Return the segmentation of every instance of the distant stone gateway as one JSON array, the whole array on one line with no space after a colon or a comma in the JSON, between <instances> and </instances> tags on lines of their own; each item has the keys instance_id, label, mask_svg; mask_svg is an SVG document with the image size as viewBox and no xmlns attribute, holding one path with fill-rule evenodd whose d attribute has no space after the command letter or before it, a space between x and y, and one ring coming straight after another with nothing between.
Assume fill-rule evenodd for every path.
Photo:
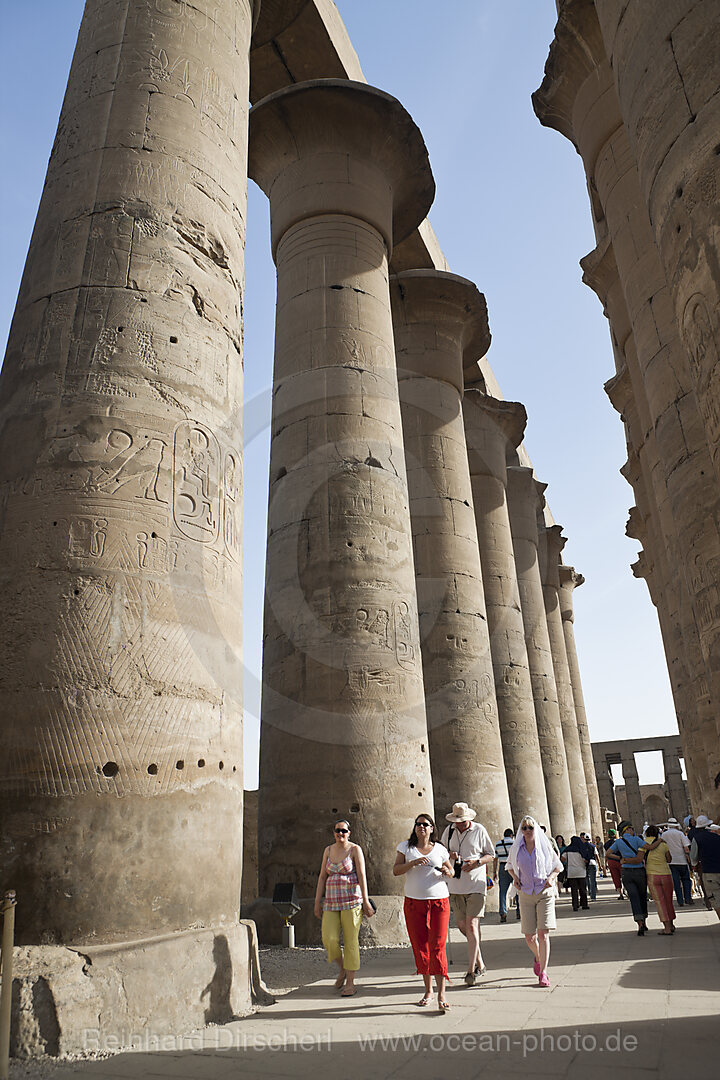
<instances>
[{"instance_id":1,"label":"distant stone gateway","mask_svg":"<svg viewBox=\"0 0 720 1080\"><path fill-rule=\"evenodd\" d=\"M645 547L633 572L646 578L661 623L680 734L662 741L668 792L644 805L632 756L641 744L591 744L574 639L573 592L585 579L561 560L565 542L522 442L527 417L523 404L503 399L486 355L491 341L485 299L475 283L451 273L427 218L436 189L422 134L399 100L367 84L334 6L315 0L87 0L0 379L0 566L4 607L0 672L2 887L18 891L14 1048L18 1055L79 1051L83 1029L163 1034L238 1016L266 999L258 966L257 933L271 941L281 930L271 902L275 885L292 881L299 893L298 938L315 940L312 904L318 859L332 819L346 818L365 853L378 915L365 926L366 941L404 941L399 880L391 875L392 851L419 811L442 816L461 797L496 836L530 812L552 832L600 834L617 806L608 766L623 763L626 808L638 826L644 810L684 812L683 757L692 808L715 809L714 775L720 770L720 523L718 229L720 10L711 1L618 4L564 0L535 111L574 142L585 164L598 243L582 265L610 320L617 371L606 387L628 435L625 474L636 495L628 529ZM259 792L243 823L241 570L244 245L248 172L269 198L277 286Z\"/></svg>"}]
</instances>

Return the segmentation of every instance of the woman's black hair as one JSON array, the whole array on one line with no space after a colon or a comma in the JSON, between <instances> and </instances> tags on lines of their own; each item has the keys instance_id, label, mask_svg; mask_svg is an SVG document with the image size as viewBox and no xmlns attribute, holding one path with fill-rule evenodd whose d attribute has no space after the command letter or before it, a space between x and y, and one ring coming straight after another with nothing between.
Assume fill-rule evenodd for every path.
<instances>
[{"instance_id":1,"label":"woman's black hair","mask_svg":"<svg viewBox=\"0 0 720 1080\"><path fill-rule=\"evenodd\" d=\"M653 825L648 825L645 831L645 836L651 836L657 838L659 835L659 830L657 826Z\"/></svg>"},{"instance_id":2,"label":"woman's black hair","mask_svg":"<svg viewBox=\"0 0 720 1080\"><path fill-rule=\"evenodd\" d=\"M430 822L432 827L430 834L430 843L437 843L436 827L433 819L431 815L423 813L419 813L418 818L424 819ZM417 847L418 843L418 839L414 825L413 830L409 838L408 843L413 846Z\"/></svg>"},{"instance_id":3,"label":"woman's black hair","mask_svg":"<svg viewBox=\"0 0 720 1080\"><path fill-rule=\"evenodd\" d=\"M565 840L562 834L558 834L555 836L555 840L559 847L560 846L564 846L565 844Z\"/></svg>"}]
</instances>

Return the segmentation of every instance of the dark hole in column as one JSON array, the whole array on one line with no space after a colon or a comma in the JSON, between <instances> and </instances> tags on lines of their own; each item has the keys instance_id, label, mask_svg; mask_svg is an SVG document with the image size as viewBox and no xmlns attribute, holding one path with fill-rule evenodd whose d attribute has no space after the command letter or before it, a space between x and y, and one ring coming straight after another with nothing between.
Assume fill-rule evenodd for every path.
<instances>
[{"instance_id":1,"label":"dark hole in column","mask_svg":"<svg viewBox=\"0 0 720 1080\"><path fill-rule=\"evenodd\" d=\"M152 775L156 775L158 771L158 767L156 763L152 763L148 765L147 770L148 774Z\"/></svg>"},{"instance_id":2,"label":"dark hole in column","mask_svg":"<svg viewBox=\"0 0 720 1080\"><path fill-rule=\"evenodd\" d=\"M224 768L224 762L222 761L220 761L218 765L219 770L221 770L221 772Z\"/></svg>"},{"instance_id":3,"label":"dark hole in column","mask_svg":"<svg viewBox=\"0 0 720 1080\"><path fill-rule=\"evenodd\" d=\"M198 759L197 765L200 769L201 768L205 767L205 759L200 758L202 759Z\"/></svg>"},{"instance_id":4,"label":"dark hole in column","mask_svg":"<svg viewBox=\"0 0 720 1080\"><path fill-rule=\"evenodd\" d=\"M181 770L184 769L184 764L185 766L184 760L181 759L176 762L176 766L175 766L177 770Z\"/></svg>"},{"instance_id":5,"label":"dark hole in column","mask_svg":"<svg viewBox=\"0 0 720 1080\"><path fill-rule=\"evenodd\" d=\"M116 762L109 761L104 764L102 771L105 776L110 778L116 776L119 771L119 767Z\"/></svg>"}]
</instances>

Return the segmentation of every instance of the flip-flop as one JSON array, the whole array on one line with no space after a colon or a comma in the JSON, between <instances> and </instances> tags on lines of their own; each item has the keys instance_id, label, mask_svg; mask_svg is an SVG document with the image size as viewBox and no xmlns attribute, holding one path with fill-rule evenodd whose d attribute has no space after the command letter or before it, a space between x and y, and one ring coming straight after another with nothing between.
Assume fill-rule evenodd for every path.
<instances>
[{"instance_id":1,"label":"flip-flop","mask_svg":"<svg viewBox=\"0 0 720 1080\"><path fill-rule=\"evenodd\" d=\"M423 996L420 1001L416 1002L417 1007L424 1007L428 1005L432 995L431 994Z\"/></svg>"},{"instance_id":2,"label":"flip-flop","mask_svg":"<svg viewBox=\"0 0 720 1080\"><path fill-rule=\"evenodd\" d=\"M440 1014L445 1014L450 1008L450 1004L446 1001L438 1001L438 1010Z\"/></svg>"},{"instance_id":3,"label":"flip-flop","mask_svg":"<svg viewBox=\"0 0 720 1080\"><path fill-rule=\"evenodd\" d=\"M348 987L346 986L343 990L341 994L342 997L347 997L354 996L357 992L355 987Z\"/></svg>"}]
</instances>

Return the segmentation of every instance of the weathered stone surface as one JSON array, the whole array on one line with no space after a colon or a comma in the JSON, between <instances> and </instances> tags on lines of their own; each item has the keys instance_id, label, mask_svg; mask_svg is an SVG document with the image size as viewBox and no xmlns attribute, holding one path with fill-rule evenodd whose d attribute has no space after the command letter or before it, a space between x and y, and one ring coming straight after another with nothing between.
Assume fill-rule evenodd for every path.
<instances>
[{"instance_id":1,"label":"weathered stone surface","mask_svg":"<svg viewBox=\"0 0 720 1080\"><path fill-rule=\"evenodd\" d=\"M557 525L546 527L540 517L538 523L539 545L539 559L549 639L552 656L571 792L574 818L576 831L589 831L591 823L587 788L575 710L573 692L561 615L559 593L559 573L561 553L566 541L561 534L561 527Z\"/></svg>"},{"instance_id":2,"label":"weathered stone surface","mask_svg":"<svg viewBox=\"0 0 720 1080\"><path fill-rule=\"evenodd\" d=\"M4 877L25 898L18 908L18 941L82 946L204 925L236 924L239 905L242 823L240 562L242 349L241 338L250 0L221 0L156 4L88 0L19 296L0 384L2 528L0 567L5 611L0 696L4 751L1 769ZM202 880L213 880L213 890L197 889Z\"/></svg>"},{"instance_id":3,"label":"weathered stone surface","mask_svg":"<svg viewBox=\"0 0 720 1080\"><path fill-rule=\"evenodd\" d=\"M116 1046L132 1046L139 1038L150 1048L163 1049L163 1039L210 1023L222 1024L252 1011L254 1003L269 1004L273 1000L260 980L257 940L254 923L243 923L123 942L120 946L87 947L80 951L58 946L28 946L15 948L11 1054L21 1058L72 1054L103 1046L111 1038Z\"/></svg>"},{"instance_id":4,"label":"weathered stone surface","mask_svg":"<svg viewBox=\"0 0 720 1080\"><path fill-rule=\"evenodd\" d=\"M518 403L498 400L470 386L466 391L463 406L475 516L481 560L491 651L505 766L513 818L516 824L524 814L531 813L539 822L548 823L549 816L519 591L506 489L506 457L520 444L527 416L524 407Z\"/></svg>"},{"instance_id":5,"label":"weathered stone surface","mask_svg":"<svg viewBox=\"0 0 720 1080\"><path fill-rule=\"evenodd\" d=\"M480 819L493 836L500 836L512 820L500 736L478 542L472 517L472 492L462 412L463 369L485 353L490 342L485 301L471 281L433 270L413 270L391 278L391 294L414 549L427 719L436 819L441 821L460 798L477 810Z\"/></svg>"},{"instance_id":6,"label":"weathered stone surface","mask_svg":"<svg viewBox=\"0 0 720 1080\"><path fill-rule=\"evenodd\" d=\"M508 466L507 471L507 498L525 637L549 816L549 826L554 835L561 834L567 839L575 833L572 799L543 594L538 557L538 537L537 516L544 505L544 485L535 479L532 468L521 466Z\"/></svg>"},{"instance_id":7,"label":"weathered stone surface","mask_svg":"<svg viewBox=\"0 0 720 1080\"><path fill-rule=\"evenodd\" d=\"M560 565L559 576L560 585L559 594L561 614L578 730L584 772L587 788L591 820L592 836L602 835L603 823L600 812L600 806L583 693L573 625L574 621L573 590L584 583L584 578L571 567Z\"/></svg>"},{"instance_id":8,"label":"weathered stone surface","mask_svg":"<svg viewBox=\"0 0 720 1080\"><path fill-rule=\"evenodd\" d=\"M401 882L391 874L393 850L419 811L433 806L407 488L388 284L388 255L393 243L415 229L431 204L433 183L421 134L396 99L364 84L329 80L297 85L260 101L251 112L250 174L269 196L278 288L262 704L259 855L261 896L270 897L275 882L294 881L302 898L313 896L320 856L334 817L349 817L355 838L366 851L370 892L400 899ZM292 441L280 437L297 424L302 436Z\"/></svg>"}]
</instances>

